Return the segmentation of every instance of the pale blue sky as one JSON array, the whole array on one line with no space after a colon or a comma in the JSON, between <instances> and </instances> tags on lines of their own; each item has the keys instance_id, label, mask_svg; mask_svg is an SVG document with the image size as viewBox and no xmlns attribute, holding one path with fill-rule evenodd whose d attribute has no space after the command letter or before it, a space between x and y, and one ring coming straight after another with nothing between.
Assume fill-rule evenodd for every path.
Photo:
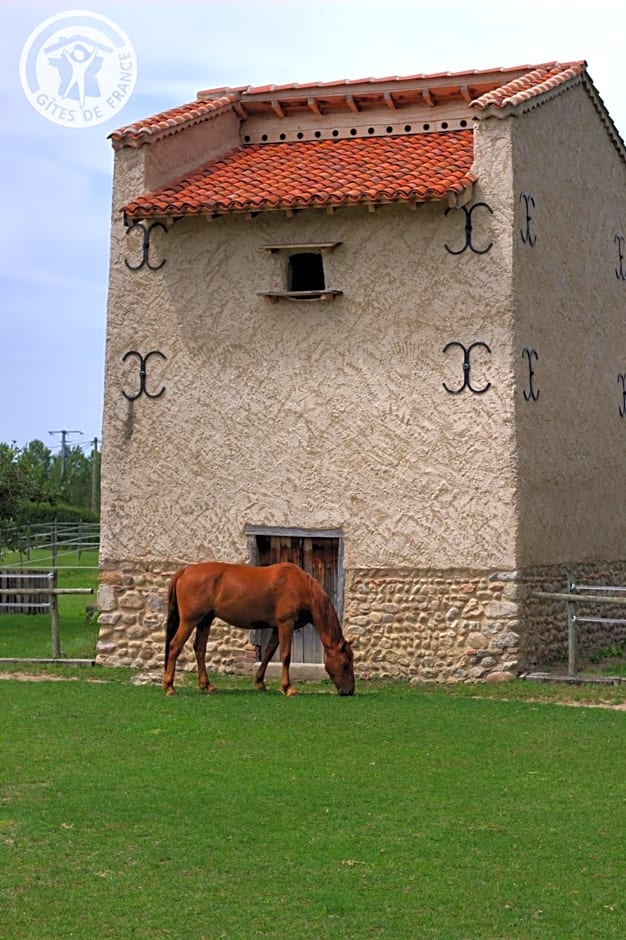
<instances>
[{"instance_id":1,"label":"pale blue sky","mask_svg":"<svg viewBox=\"0 0 626 940\"><path fill-rule=\"evenodd\" d=\"M33 29L50 16L75 8L73 4L25 2L2 4L0 38L2 133L0 141L0 204L2 211L0 254L0 441L23 443L38 437L53 447L59 443L47 433L59 429L83 430L86 440L100 437L112 158L108 134L117 127L194 98L199 89L217 86L314 81L475 69L586 58L592 77L622 137L626 137L626 66L623 53L623 17L613 0L508 3L485 0L443 2L342 0L252 2L248 0L154 3L84 3L80 9L104 15L122 27L137 54L138 78L134 92L123 110L107 123L81 130L57 126L38 114L26 99L19 81L20 52Z\"/></svg>"}]
</instances>

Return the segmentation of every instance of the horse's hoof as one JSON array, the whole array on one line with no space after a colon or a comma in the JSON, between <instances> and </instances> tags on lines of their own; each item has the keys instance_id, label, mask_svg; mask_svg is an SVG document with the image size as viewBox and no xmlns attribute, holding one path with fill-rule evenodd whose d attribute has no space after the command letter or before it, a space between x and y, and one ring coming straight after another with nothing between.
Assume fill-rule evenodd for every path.
<instances>
[{"instance_id":1,"label":"horse's hoof","mask_svg":"<svg viewBox=\"0 0 626 940\"><path fill-rule=\"evenodd\" d=\"M165 689L165 695L168 697L175 696L176 692L173 686L171 686Z\"/></svg>"},{"instance_id":2,"label":"horse's hoof","mask_svg":"<svg viewBox=\"0 0 626 940\"><path fill-rule=\"evenodd\" d=\"M288 697L293 697L297 695L298 695L298 691L294 688L290 686L287 689L283 690L283 694Z\"/></svg>"},{"instance_id":3,"label":"horse's hoof","mask_svg":"<svg viewBox=\"0 0 626 940\"><path fill-rule=\"evenodd\" d=\"M254 686L258 692L263 692L267 691L267 687L266 687L265 683L258 683Z\"/></svg>"},{"instance_id":4,"label":"horse's hoof","mask_svg":"<svg viewBox=\"0 0 626 940\"><path fill-rule=\"evenodd\" d=\"M217 692L217 687L214 685L210 684L205 686L201 687L201 691L207 694L212 694L216 692Z\"/></svg>"}]
</instances>

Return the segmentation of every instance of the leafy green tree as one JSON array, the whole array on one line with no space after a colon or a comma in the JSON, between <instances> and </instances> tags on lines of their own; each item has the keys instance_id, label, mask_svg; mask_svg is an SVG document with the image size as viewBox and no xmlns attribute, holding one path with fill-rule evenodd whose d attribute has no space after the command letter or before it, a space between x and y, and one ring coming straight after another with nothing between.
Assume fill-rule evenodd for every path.
<instances>
[{"instance_id":1,"label":"leafy green tree","mask_svg":"<svg viewBox=\"0 0 626 940\"><path fill-rule=\"evenodd\" d=\"M6 523L12 522L17 515L20 501L23 492L18 469L16 463L16 456L19 451L14 445L0 443L0 519Z\"/></svg>"},{"instance_id":2,"label":"leafy green tree","mask_svg":"<svg viewBox=\"0 0 626 940\"><path fill-rule=\"evenodd\" d=\"M15 547L17 536L17 527L21 521L23 505L41 497L41 481L29 457L21 461L23 452L14 444L0 443L0 542L9 547Z\"/></svg>"},{"instance_id":3,"label":"leafy green tree","mask_svg":"<svg viewBox=\"0 0 626 940\"><path fill-rule=\"evenodd\" d=\"M54 502L58 497L60 491L53 478L52 472L54 460L51 450L43 444L42 440L34 440L17 452L15 459L18 471L26 489L26 497L32 501L39 502Z\"/></svg>"},{"instance_id":4,"label":"leafy green tree","mask_svg":"<svg viewBox=\"0 0 626 940\"><path fill-rule=\"evenodd\" d=\"M89 509L91 504L92 480L93 457L86 455L80 446L66 447L63 465L63 477L60 481L60 495L62 502L75 507ZM61 461L60 456L55 461Z\"/></svg>"},{"instance_id":5,"label":"leafy green tree","mask_svg":"<svg viewBox=\"0 0 626 940\"><path fill-rule=\"evenodd\" d=\"M85 454L80 446L66 447L63 454L54 454L41 440L33 440L22 449L14 444L0 443L0 545L9 548L17 548L17 531L19 526L39 520L51 521L55 518L90 517L93 486L94 459L97 461L95 474L99 474L99 454Z\"/></svg>"}]
</instances>

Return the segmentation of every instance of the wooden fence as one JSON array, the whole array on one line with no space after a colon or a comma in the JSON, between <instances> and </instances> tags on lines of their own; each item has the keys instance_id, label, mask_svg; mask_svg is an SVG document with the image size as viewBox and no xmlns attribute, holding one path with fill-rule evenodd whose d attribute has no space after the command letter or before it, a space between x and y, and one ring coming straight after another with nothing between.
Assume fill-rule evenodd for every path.
<instances>
[{"instance_id":1,"label":"wooden fence","mask_svg":"<svg viewBox=\"0 0 626 940\"><path fill-rule=\"evenodd\" d=\"M57 566L57 556L67 553L77 552L79 559L83 551L98 550L100 537L100 524L96 522L85 522L81 521L68 523L56 521L49 523L37 523L29 524L10 530L11 544L16 545L19 558L18 566L31 562L31 552L46 553L49 557L49 565L52 569ZM0 546L0 555L7 554L8 550Z\"/></svg>"},{"instance_id":2,"label":"wooden fence","mask_svg":"<svg viewBox=\"0 0 626 940\"><path fill-rule=\"evenodd\" d=\"M11 570L0 572L0 613L38 613L49 611L51 615L51 642L53 659L62 659L60 633L58 599L58 595L78 595L93 594L93 588L58 588L57 583L57 573L55 569L48 572L34 571L28 572Z\"/></svg>"},{"instance_id":3,"label":"wooden fence","mask_svg":"<svg viewBox=\"0 0 626 940\"><path fill-rule=\"evenodd\" d=\"M55 586L53 572L29 570L21 570L8 570L0 571L0 614L11 614L15 613L36 614L50 610L50 590ZM45 594L33 593L34 590L38 591L45 590ZM10 596L15 599L9 601Z\"/></svg>"}]
</instances>

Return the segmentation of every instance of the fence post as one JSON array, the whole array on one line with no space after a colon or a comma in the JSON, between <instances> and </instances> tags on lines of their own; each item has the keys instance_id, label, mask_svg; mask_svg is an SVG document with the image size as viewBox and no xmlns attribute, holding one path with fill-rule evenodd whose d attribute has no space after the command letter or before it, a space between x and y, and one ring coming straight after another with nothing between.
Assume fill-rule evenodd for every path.
<instances>
[{"instance_id":1,"label":"fence post","mask_svg":"<svg viewBox=\"0 0 626 940\"><path fill-rule=\"evenodd\" d=\"M52 567L56 570L60 536L58 519L55 515L54 522L52 545Z\"/></svg>"},{"instance_id":2,"label":"fence post","mask_svg":"<svg viewBox=\"0 0 626 940\"><path fill-rule=\"evenodd\" d=\"M576 611L576 602L572 600L568 600L567 605L568 635L568 677L575 677L577 674L577 634ZM575 582L568 573L568 594L574 593L576 588Z\"/></svg>"},{"instance_id":3,"label":"fence post","mask_svg":"<svg viewBox=\"0 0 626 940\"><path fill-rule=\"evenodd\" d=\"M52 658L60 660L62 656L60 642L60 629L59 620L58 597L56 593L52 592L50 596L51 628ZM50 584L52 591L57 588L57 571L55 567L49 574Z\"/></svg>"}]
</instances>

